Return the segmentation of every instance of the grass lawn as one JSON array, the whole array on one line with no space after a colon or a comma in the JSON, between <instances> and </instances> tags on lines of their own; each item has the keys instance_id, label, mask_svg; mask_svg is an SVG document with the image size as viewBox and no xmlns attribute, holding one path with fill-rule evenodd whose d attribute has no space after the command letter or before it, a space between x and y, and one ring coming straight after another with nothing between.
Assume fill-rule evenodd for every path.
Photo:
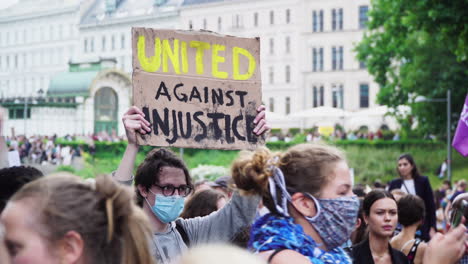
<instances>
[{"instance_id":1,"label":"grass lawn","mask_svg":"<svg viewBox=\"0 0 468 264\"><path fill-rule=\"evenodd\" d=\"M387 182L397 176L396 169L396 159L402 153L409 153L413 155L421 173L429 177L433 188L438 187L442 181L436 177L435 172L437 168L445 158L446 152L445 148L429 149L410 148L403 150L393 147L384 148L366 147L349 146L344 148L350 165L355 170L355 182L371 183L378 179L383 182ZM197 167L199 165L214 165L226 167L228 168L233 160L237 157L239 151L209 150L194 152L188 152L184 153L184 160L190 169ZM95 175L110 173L117 168L122 156L120 153L112 153L104 152L96 154L93 160L89 155L85 156L86 163L84 169L77 171L71 171L85 178L95 177ZM468 158L464 158L455 151L453 151L452 176L452 180L464 179L468 179ZM144 158L144 152L138 154L136 161L136 165L140 163Z\"/></svg>"}]
</instances>

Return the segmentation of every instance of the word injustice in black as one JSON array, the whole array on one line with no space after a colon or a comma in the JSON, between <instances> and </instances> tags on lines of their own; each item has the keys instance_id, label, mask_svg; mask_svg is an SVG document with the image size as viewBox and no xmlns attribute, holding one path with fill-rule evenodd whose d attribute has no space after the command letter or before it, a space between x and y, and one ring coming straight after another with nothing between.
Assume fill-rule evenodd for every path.
<instances>
[{"instance_id":1,"label":"word injustice in black","mask_svg":"<svg viewBox=\"0 0 468 264\"><path fill-rule=\"evenodd\" d=\"M230 144L234 143L236 139L240 141L247 141L251 143L257 143L257 138L253 133L254 126L253 121L256 116L245 114L240 114L236 116L231 116L230 114L218 113L206 113L201 111L197 111L193 113L174 110L169 111L168 107L158 111L158 109L152 109L151 116L149 107L142 107L142 110L145 115L145 119L152 124L152 134L159 135L161 130L163 135L167 137L166 142L172 144L180 138L193 138L195 142L199 142L205 139L218 140L224 141ZM243 135L239 129L239 124L242 129L245 133ZM221 122L224 122L224 128L220 127Z\"/></svg>"},{"instance_id":2,"label":"word injustice in black","mask_svg":"<svg viewBox=\"0 0 468 264\"><path fill-rule=\"evenodd\" d=\"M207 87L200 88L200 90L195 86L191 89L190 93L185 93L181 91L184 87L184 83L179 83L175 85L172 91L172 95L170 94L165 82L161 81L161 82L155 96L156 101L163 96L167 98L168 101L170 101L174 98L181 102L192 102L194 101L200 103L210 103L210 102L214 105L221 105L232 106L234 105L236 96L237 96L241 107L245 107L245 102L244 97L248 94L246 91L242 91L224 90L220 88L214 89L210 89Z\"/></svg>"}]
</instances>

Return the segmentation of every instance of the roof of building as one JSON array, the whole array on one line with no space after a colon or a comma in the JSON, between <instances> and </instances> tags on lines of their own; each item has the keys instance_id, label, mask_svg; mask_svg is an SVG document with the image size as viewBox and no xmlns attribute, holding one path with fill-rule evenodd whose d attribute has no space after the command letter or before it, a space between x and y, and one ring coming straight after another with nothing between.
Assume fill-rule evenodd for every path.
<instances>
[{"instance_id":1,"label":"roof of building","mask_svg":"<svg viewBox=\"0 0 468 264\"><path fill-rule=\"evenodd\" d=\"M47 96L53 97L62 96L89 96L89 88L94 79L98 76L99 71L84 71L80 72L64 72L56 74L51 80L48 91L47 92Z\"/></svg>"},{"instance_id":2,"label":"roof of building","mask_svg":"<svg viewBox=\"0 0 468 264\"><path fill-rule=\"evenodd\" d=\"M163 16L168 13L176 11L181 4L183 0L115 0L116 6L109 9L108 0L94 0L87 10L82 15L81 20L81 24L98 24L107 21L117 21L132 18L139 18L149 16Z\"/></svg>"},{"instance_id":3,"label":"roof of building","mask_svg":"<svg viewBox=\"0 0 468 264\"><path fill-rule=\"evenodd\" d=\"M16 3L12 5L7 8L0 10L0 22L7 21L22 16L28 16L30 17L44 15L50 15L50 13L59 12L63 12L64 10L72 8L78 11L80 2L79 0L21 0Z\"/></svg>"},{"instance_id":4,"label":"roof of building","mask_svg":"<svg viewBox=\"0 0 468 264\"><path fill-rule=\"evenodd\" d=\"M234 0L184 0L183 6L190 5L202 4L218 2L232 1Z\"/></svg>"}]
</instances>

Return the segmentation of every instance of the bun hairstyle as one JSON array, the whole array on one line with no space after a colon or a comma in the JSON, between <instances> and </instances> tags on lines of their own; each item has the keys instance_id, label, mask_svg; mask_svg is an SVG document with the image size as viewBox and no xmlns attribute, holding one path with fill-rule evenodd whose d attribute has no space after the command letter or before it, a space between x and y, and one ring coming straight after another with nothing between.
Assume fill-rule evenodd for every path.
<instances>
[{"instance_id":1,"label":"bun hairstyle","mask_svg":"<svg viewBox=\"0 0 468 264\"><path fill-rule=\"evenodd\" d=\"M292 194L296 192L306 192L311 194L316 197L320 197L320 190L332 179L334 166L337 162L346 161L344 153L340 150L334 147L323 144L311 143L295 145L282 154L273 154L268 150L264 148L260 149L255 152L242 152L240 156L233 164L231 170L232 176L237 187L245 192L249 194L258 194L262 196L264 204L271 212L277 212L269 190L269 177L273 175L272 165L278 167L282 171L285 178L286 186L287 190Z\"/></svg>"},{"instance_id":2,"label":"bun hairstyle","mask_svg":"<svg viewBox=\"0 0 468 264\"><path fill-rule=\"evenodd\" d=\"M98 176L94 182L86 182L76 176L58 174L40 179L27 184L12 197L11 201L20 201L29 200L27 205L31 207L31 215L35 214L37 220L33 222L38 225L35 229L52 245L59 241L70 231L74 231L80 234L84 243L83 257L90 263L139 263L143 264L154 263L148 247L148 241L151 237L151 228L144 212L134 204L133 195L131 189L114 182L110 176Z\"/></svg>"}]
</instances>

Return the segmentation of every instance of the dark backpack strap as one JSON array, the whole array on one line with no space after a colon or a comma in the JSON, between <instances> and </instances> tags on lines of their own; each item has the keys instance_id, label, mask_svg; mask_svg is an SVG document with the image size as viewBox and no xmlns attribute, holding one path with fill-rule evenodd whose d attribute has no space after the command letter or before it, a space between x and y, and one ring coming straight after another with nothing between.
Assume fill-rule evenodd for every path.
<instances>
[{"instance_id":1,"label":"dark backpack strap","mask_svg":"<svg viewBox=\"0 0 468 264\"><path fill-rule=\"evenodd\" d=\"M416 240L410 250L407 256L408 259L410 264L413 264L416 256L417 249L419 245L421 242L421 240L417 239Z\"/></svg>"},{"instance_id":2,"label":"dark backpack strap","mask_svg":"<svg viewBox=\"0 0 468 264\"><path fill-rule=\"evenodd\" d=\"M190 241L186 232L182 225L179 221L176 221L176 227L177 231L178 231L187 247L190 247Z\"/></svg>"},{"instance_id":3,"label":"dark backpack strap","mask_svg":"<svg viewBox=\"0 0 468 264\"><path fill-rule=\"evenodd\" d=\"M284 250L287 250L287 248L279 248L281 249L276 249L269 257L267 261L267 263L271 263L272 260L274 256L275 256L279 253Z\"/></svg>"}]
</instances>

